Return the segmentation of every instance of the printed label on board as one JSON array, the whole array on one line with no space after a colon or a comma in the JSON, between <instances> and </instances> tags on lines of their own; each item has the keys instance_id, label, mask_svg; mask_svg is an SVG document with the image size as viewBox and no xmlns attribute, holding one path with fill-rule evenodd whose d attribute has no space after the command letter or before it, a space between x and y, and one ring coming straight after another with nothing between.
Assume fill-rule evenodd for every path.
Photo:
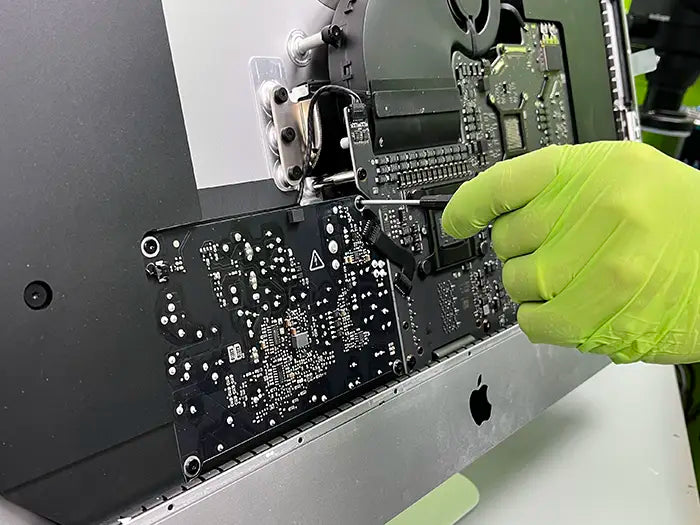
<instances>
[{"instance_id":1,"label":"printed label on board","mask_svg":"<svg viewBox=\"0 0 700 525\"><path fill-rule=\"evenodd\" d=\"M312 272L320 270L326 267L317 250L313 250L311 257L311 261L309 269Z\"/></svg>"}]
</instances>

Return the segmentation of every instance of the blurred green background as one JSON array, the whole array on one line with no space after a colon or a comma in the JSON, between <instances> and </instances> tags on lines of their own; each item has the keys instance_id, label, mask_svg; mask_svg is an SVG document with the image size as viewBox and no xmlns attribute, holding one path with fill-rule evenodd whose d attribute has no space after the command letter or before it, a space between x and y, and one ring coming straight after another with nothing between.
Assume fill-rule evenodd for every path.
<instances>
[{"instance_id":1,"label":"blurred green background","mask_svg":"<svg viewBox=\"0 0 700 525\"><path fill-rule=\"evenodd\" d=\"M695 380L700 377L700 363L684 367L685 374L687 378L688 394L684 400L688 434L693 458L696 480L700 481L700 381ZM700 107L700 80L687 91L683 101L684 105L690 107ZM638 104L643 104L647 91L647 80L645 74L635 77L635 86L637 94ZM643 140L648 143L662 150L666 149L663 138L659 135L648 133L643 133ZM633 0L625 0L625 6L628 11Z\"/></svg>"}]
</instances>

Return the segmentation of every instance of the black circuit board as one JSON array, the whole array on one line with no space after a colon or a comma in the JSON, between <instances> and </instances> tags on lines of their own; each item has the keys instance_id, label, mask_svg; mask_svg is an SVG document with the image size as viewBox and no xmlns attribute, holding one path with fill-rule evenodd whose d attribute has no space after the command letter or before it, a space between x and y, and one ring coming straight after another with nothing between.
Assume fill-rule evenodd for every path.
<instances>
[{"instance_id":1,"label":"black circuit board","mask_svg":"<svg viewBox=\"0 0 700 525\"><path fill-rule=\"evenodd\" d=\"M385 229L396 242L413 253L419 262L410 295L396 294L396 302L400 323L409 329L402 333L405 357L411 368L420 368L432 360L436 351L457 339L467 338L473 341L481 340L516 323L517 305L511 301L502 285L501 278L502 263L491 250L489 228L469 240L457 240L448 236L441 228L441 213L401 207L381 209L380 216ZM433 188L439 192L452 192L456 190L456 184ZM437 256L446 253L442 260Z\"/></svg>"},{"instance_id":2,"label":"black circuit board","mask_svg":"<svg viewBox=\"0 0 700 525\"><path fill-rule=\"evenodd\" d=\"M529 23L522 32L523 44L499 44L495 49L496 57L492 59L473 60L458 52L454 53L452 61L455 78L462 102L462 139L459 143L417 150L386 154L373 151L367 108L355 105L348 112L348 126L356 165L368 166L366 177L358 182L360 188L368 197L385 199L400 198L415 189L467 180L499 161L552 144L574 143L573 125L562 44L557 26L549 23Z\"/></svg>"},{"instance_id":3,"label":"black circuit board","mask_svg":"<svg viewBox=\"0 0 700 525\"><path fill-rule=\"evenodd\" d=\"M490 58L473 60L456 51L451 59L462 106L461 127L462 140L456 144L385 154L372 148L370 108L355 104L346 113L355 166L367 167L358 183L359 189L369 198L388 199L416 198L429 193L453 193L461 183L472 178L497 162L552 144L573 143L575 139L562 43L558 27L549 23L528 23L522 34L522 44L499 44ZM516 323L517 306L509 299L501 283L501 263L490 248L489 229L466 241L451 240L441 228L439 213L400 207L381 207L377 211L385 231L396 243L414 255L418 268L411 294L397 294L398 319L410 327L409 334L405 334L404 349L408 361L418 368L427 364L439 348L460 338L470 337L479 340Z\"/></svg>"},{"instance_id":4,"label":"black circuit board","mask_svg":"<svg viewBox=\"0 0 700 525\"><path fill-rule=\"evenodd\" d=\"M362 219L349 198L302 208L270 212L154 232L143 240L144 255L144 264L154 292L154 320L170 349L164 357L164 371L171 385L176 435L185 474L190 477L213 461L246 449L294 424L299 424L343 396L388 380L403 362L388 263L361 239Z\"/></svg>"}]
</instances>

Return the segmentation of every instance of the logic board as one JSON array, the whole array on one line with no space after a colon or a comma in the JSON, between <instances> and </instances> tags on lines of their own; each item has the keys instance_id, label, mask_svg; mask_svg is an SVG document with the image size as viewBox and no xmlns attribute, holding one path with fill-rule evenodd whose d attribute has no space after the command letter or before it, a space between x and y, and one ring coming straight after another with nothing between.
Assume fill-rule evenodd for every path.
<instances>
[{"instance_id":1,"label":"logic board","mask_svg":"<svg viewBox=\"0 0 700 525\"><path fill-rule=\"evenodd\" d=\"M171 387L176 434L184 472L191 478L216 457L252 446L279 433L351 393L386 380L402 367L401 345L388 263L367 245L362 236L363 220L349 198L310 207L289 209L152 232L141 241L145 267L150 278L156 307L153 317L169 347L163 366Z\"/></svg>"},{"instance_id":2,"label":"logic board","mask_svg":"<svg viewBox=\"0 0 700 525\"><path fill-rule=\"evenodd\" d=\"M377 122L393 109L387 105L377 109L378 97L373 98L374 104L354 104L346 110L346 122L359 189L368 197L382 199L415 199L427 194L454 193L462 181L468 180L499 161L550 145L574 142L573 123L569 99L562 44L558 27L550 23L529 23L521 30L522 44L497 44L494 58L471 59L460 52L453 53L452 68L457 89L461 140L453 144L382 154L382 137L376 139ZM471 336L479 340L516 322L516 307L506 295L500 280L501 262L491 253L488 230L467 241L450 240L441 228L441 212L419 210L402 207L381 207L378 211L383 228L396 243L411 251L417 262L417 275L410 295L397 295L399 319L410 326L411 336L404 344L408 366L421 367L430 361L435 351L459 337Z\"/></svg>"},{"instance_id":3,"label":"logic board","mask_svg":"<svg viewBox=\"0 0 700 525\"><path fill-rule=\"evenodd\" d=\"M461 141L437 147L382 154L382 138L372 141L370 108L362 104L353 105L347 112L348 134L352 141L353 162L364 176L357 181L360 190L373 198L398 198L413 189L453 181L467 180L498 161L549 145L574 143L573 125L561 42L557 26L549 23L532 24L522 31L523 45L498 44L495 59L472 60L460 52L455 52L452 59L452 68L458 92ZM372 168L362 170L366 164Z\"/></svg>"}]
</instances>

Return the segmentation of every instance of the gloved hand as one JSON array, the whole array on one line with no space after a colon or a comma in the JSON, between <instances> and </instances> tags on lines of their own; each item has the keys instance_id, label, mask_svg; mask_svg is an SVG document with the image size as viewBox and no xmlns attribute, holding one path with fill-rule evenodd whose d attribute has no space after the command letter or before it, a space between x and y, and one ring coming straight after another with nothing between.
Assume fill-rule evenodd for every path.
<instances>
[{"instance_id":1,"label":"gloved hand","mask_svg":"<svg viewBox=\"0 0 700 525\"><path fill-rule=\"evenodd\" d=\"M451 235L461 238L472 236L493 221L492 247L504 262L503 279L506 290L520 306L517 317L521 327L533 342L578 347L581 351L608 354L616 364L640 360L656 363L679 363L700 361L700 172L645 145L631 142L603 142L572 146L553 146L494 166L460 187L443 213L443 228Z\"/></svg>"}]
</instances>

